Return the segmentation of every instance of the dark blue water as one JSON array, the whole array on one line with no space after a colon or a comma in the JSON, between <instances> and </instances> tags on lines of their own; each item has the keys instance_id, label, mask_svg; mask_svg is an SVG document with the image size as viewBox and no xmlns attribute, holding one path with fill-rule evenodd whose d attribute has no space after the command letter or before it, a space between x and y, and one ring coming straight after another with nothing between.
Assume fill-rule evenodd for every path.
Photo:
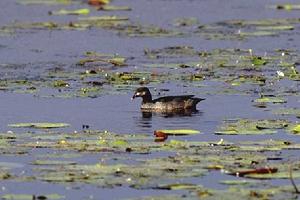
<instances>
[{"instance_id":1,"label":"dark blue water","mask_svg":"<svg viewBox=\"0 0 300 200\"><path fill-rule=\"evenodd\" d=\"M239 118L261 119L278 118L272 114L271 110L279 105L272 105L265 109L253 107L252 100L258 98L257 94L248 95L230 94L215 94L211 91L221 86L208 81L203 83L205 87L184 87L185 84L176 82L152 85L151 89L161 89L166 88L171 90L164 95L184 94L188 93L207 99L198 105L199 112L188 116L166 116L154 113L152 117L144 118L139 108L141 100L130 101L134 90L120 94L110 95L105 94L96 98L53 98L0 91L0 132L10 131L19 132L25 131L21 129L12 129L6 125L13 123L26 122L63 122L72 125L64 131L82 131L82 125L89 125L90 129L106 130L118 133L140 133L152 135L154 130L161 129L196 129L204 133L191 137L183 137L183 139L199 141L218 141L222 138L229 141L275 139L291 140L299 143L299 138L281 131L273 135L251 136L222 136L213 134L224 119ZM186 45L192 46L198 50L209 50L217 48L234 48L251 49L255 52L262 53L272 51L277 48L284 49L292 48L298 50L300 46L299 28L296 27L294 34L281 35L277 37L256 37L241 41L235 40L207 40L201 36L161 38L130 38L100 29L92 29L84 31L70 31L26 30L0 37L0 64L16 64L27 66L31 64L37 66L36 72L44 71L45 63L57 63L70 67L79 60L86 51L95 51L105 53L117 53L121 55L138 58L143 55L144 48L155 49L169 46ZM255 0L251 1L241 0L193 0L189 1L181 0L174 1L170 0L115 0L114 5L129 5L133 10L129 12L112 12L112 13L92 11L92 13L101 15L112 14L128 16L132 20L144 23L170 27L176 18L187 17L195 17L203 24L235 19L290 18L298 18L300 11L278 11L267 7L277 3L286 3L286 1ZM68 199L115 199L165 194L174 194L174 191L148 190L137 190L126 187L120 187L114 190L99 188L89 185L62 185L36 181L30 182L0 181L0 195L10 193L25 193L40 194L57 193L66 195ZM67 22L77 19L77 16L49 16L47 11L60 9L60 6L43 6L39 5L27 6L17 4L15 0L0 0L0 26L5 26L15 21L22 22L58 21ZM204 177L201 181L204 186L220 189L225 187L218 184L218 180L229 179L228 176L217 173L211 173L209 177ZM14 162L26 165L23 170L28 170L27 162L34 160L35 150L21 158L1 157L1 162ZM298 107L299 101L297 97L290 97L286 107ZM98 157L94 155L86 155L86 162L97 162ZM131 70L142 65L138 61L125 68ZM87 5L76 4L65 8L76 8L87 7ZM285 117L294 122L298 120L294 117ZM7 69L0 68L0 72L5 73ZM10 69L12 75L19 72Z\"/></svg>"}]
</instances>

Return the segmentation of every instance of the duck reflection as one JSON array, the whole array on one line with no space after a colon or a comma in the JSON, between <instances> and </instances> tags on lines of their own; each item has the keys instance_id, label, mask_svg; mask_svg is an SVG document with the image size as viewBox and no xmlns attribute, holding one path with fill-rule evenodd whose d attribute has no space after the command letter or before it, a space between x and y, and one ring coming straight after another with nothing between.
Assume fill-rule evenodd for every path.
<instances>
[{"instance_id":1,"label":"duck reflection","mask_svg":"<svg viewBox=\"0 0 300 200\"><path fill-rule=\"evenodd\" d=\"M139 117L138 121L137 119L138 125L138 127L142 128L143 132L145 130L147 131L152 128L152 113L150 112L142 112L142 117Z\"/></svg>"},{"instance_id":2,"label":"duck reflection","mask_svg":"<svg viewBox=\"0 0 300 200\"><path fill-rule=\"evenodd\" d=\"M200 114L202 113L197 110L184 109L182 110L174 110L171 112L157 112L145 111L143 110L141 111L143 119L144 118L152 118L153 114L154 116L171 117L178 117L189 116L193 116L195 114Z\"/></svg>"},{"instance_id":3,"label":"duck reflection","mask_svg":"<svg viewBox=\"0 0 300 200\"><path fill-rule=\"evenodd\" d=\"M158 123L157 120L160 122L165 123L158 119L161 117L162 118L170 118L170 117L174 118L178 117L178 119L184 117L190 117L202 115L202 112L201 112L197 110L178 110L180 111L172 112L159 112L161 113L155 112L143 111L141 112L141 116L136 120L137 122L137 126L141 128L141 131L148 131L153 129L154 124ZM181 119L185 121L187 120Z\"/></svg>"}]
</instances>

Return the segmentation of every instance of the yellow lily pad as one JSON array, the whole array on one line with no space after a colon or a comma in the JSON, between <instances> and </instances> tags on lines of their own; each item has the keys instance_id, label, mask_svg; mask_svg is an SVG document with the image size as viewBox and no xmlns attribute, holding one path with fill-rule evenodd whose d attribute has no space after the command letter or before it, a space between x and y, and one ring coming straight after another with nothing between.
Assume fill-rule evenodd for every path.
<instances>
[{"instance_id":1,"label":"yellow lily pad","mask_svg":"<svg viewBox=\"0 0 300 200\"><path fill-rule=\"evenodd\" d=\"M88 15L90 12L90 10L86 8L82 8L84 9L71 10L67 10L63 9L56 11L52 11L48 14L55 15Z\"/></svg>"},{"instance_id":2,"label":"yellow lily pad","mask_svg":"<svg viewBox=\"0 0 300 200\"><path fill-rule=\"evenodd\" d=\"M300 132L300 124L297 125L292 128L292 132L296 134L299 134Z\"/></svg>"},{"instance_id":3,"label":"yellow lily pad","mask_svg":"<svg viewBox=\"0 0 300 200\"><path fill-rule=\"evenodd\" d=\"M158 132L162 132L168 135L190 135L199 134L200 132L201 131L190 129L172 129L174 130L168 129L170 130L164 129L166 130L157 130Z\"/></svg>"}]
</instances>

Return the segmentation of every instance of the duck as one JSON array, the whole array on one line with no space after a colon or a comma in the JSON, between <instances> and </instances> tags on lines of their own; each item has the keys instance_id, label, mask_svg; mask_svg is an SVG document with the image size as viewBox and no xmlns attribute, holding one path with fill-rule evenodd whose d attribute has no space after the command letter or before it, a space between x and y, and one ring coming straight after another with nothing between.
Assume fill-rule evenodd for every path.
<instances>
[{"instance_id":1,"label":"duck","mask_svg":"<svg viewBox=\"0 0 300 200\"><path fill-rule=\"evenodd\" d=\"M155 99L152 99L152 96L150 91L149 88L145 87L140 87L138 88L137 88L132 98L132 100L138 97L142 98L141 110L144 112L167 112L165 113L173 112L184 111L183 112L187 110L190 111L197 111L196 106L199 102L204 100L206 99L194 97L194 95L190 95L170 96L166 96Z\"/></svg>"}]
</instances>

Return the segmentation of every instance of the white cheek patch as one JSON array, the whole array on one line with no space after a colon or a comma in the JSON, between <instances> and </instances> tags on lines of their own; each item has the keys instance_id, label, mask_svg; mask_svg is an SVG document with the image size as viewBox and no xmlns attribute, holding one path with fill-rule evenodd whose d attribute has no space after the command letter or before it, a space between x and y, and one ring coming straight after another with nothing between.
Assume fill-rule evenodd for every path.
<instances>
[{"instance_id":1,"label":"white cheek patch","mask_svg":"<svg viewBox=\"0 0 300 200\"><path fill-rule=\"evenodd\" d=\"M138 92L134 95L139 96L140 96L140 92Z\"/></svg>"}]
</instances>

